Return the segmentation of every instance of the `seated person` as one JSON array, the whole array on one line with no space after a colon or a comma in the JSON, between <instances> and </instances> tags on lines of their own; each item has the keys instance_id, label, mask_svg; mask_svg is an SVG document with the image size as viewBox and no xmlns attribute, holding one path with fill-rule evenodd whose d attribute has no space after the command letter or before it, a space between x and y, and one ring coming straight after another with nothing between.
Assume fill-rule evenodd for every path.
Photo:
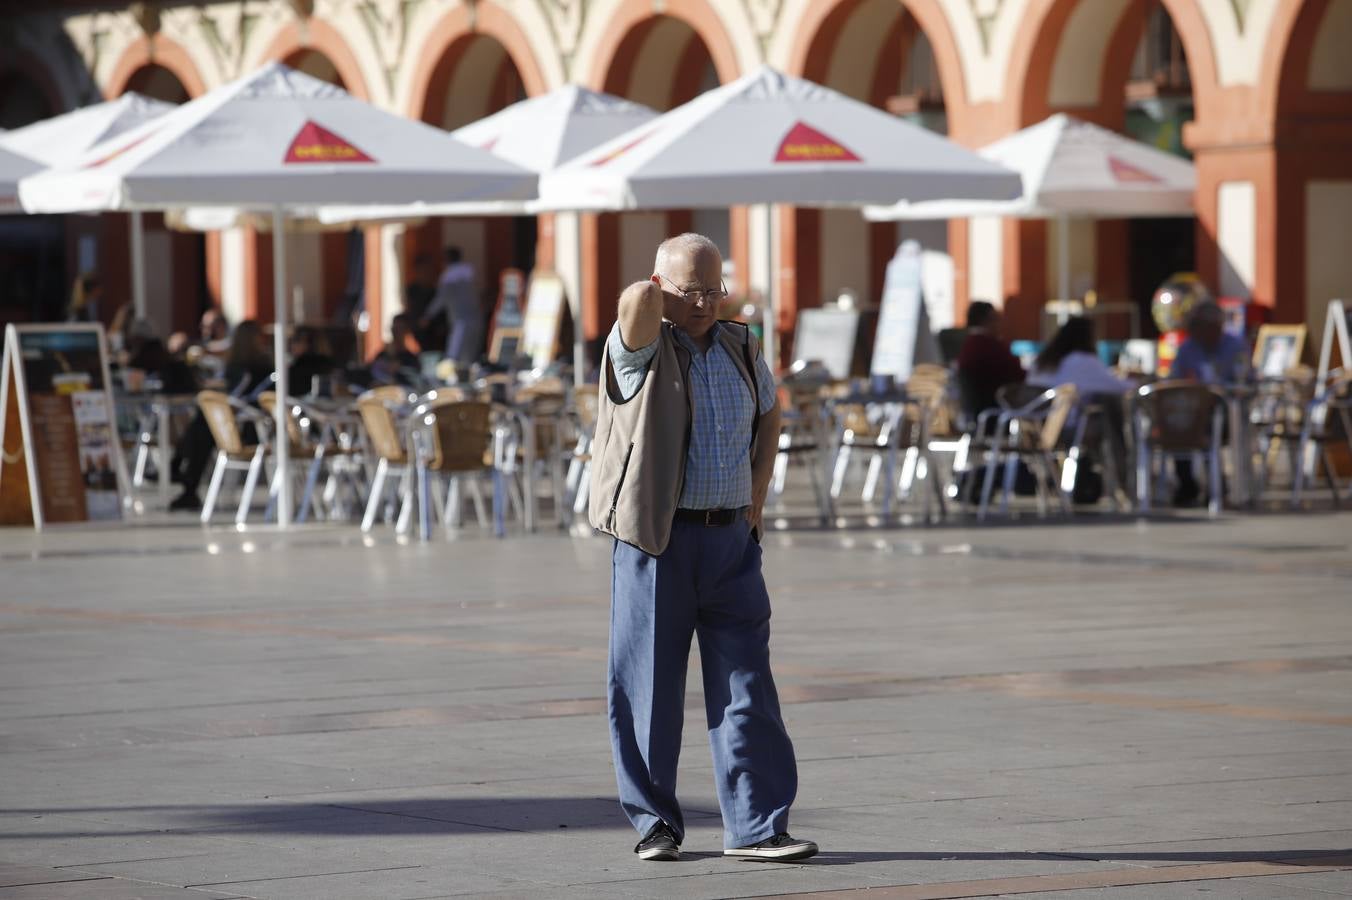
<instances>
[{"instance_id":1,"label":"seated person","mask_svg":"<svg viewBox=\"0 0 1352 900\"><path fill-rule=\"evenodd\" d=\"M315 393L314 378L324 379L334 371L336 364L328 350L327 341L323 333L312 326L298 326L293 333L290 346L291 363L288 368L288 393L294 397Z\"/></svg>"},{"instance_id":2,"label":"seated person","mask_svg":"<svg viewBox=\"0 0 1352 900\"><path fill-rule=\"evenodd\" d=\"M1094 323L1086 317L1071 317L1058 331L1038 356L1028 378L1030 384L1041 387L1053 387L1068 383L1076 387L1082 398L1093 396L1102 414L1111 459L1108 464L1113 465L1118 484L1126 484L1125 418L1123 395L1135 387L1134 382L1115 376L1097 355ZM1092 482L1097 476L1087 477L1088 469L1080 469L1075 485L1077 502L1096 500L1100 491ZM1100 444L1098 437L1089 438L1091 457L1095 456Z\"/></svg>"},{"instance_id":3,"label":"seated person","mask_svg":"<svg viewBox=\"0 0 1352 900\"><path fill-rule=\"evenodd\" d=\"M247 319L237 326L232 337L225 368L226 391L234 396L248 397L271 380L274 360L263 338L262 330L257 321ZM182 485L183 492L170 503L170 510L197 510L202 506L196 489L212 459L215 441L199 408L175 450L171 466L172 478ZM246 440L252 440L252 435L246 435Z\"/></svg>"},{"instance_id":4,"label":"seated person","mask_svg":"<svg viewBox=\"0 0 1352 900\"><path fill-rule=\"evenodd\" d=\"M1000 337L1002 318L1000 312L990 303L976 300L968 307L967 332L958 355L956 365L963 396L964 411L974 419L982 411L996 406L995 394L997 390L1007 384L1024 382L1025 373L1018 359L1011 351L1008 343Z\"/></svg>"},{"instance_id":5,"label":"seated person","mask_svg":"<svg viewBox=\"0 0 1352 900\"><path fill-rule=\"evenodd\" d=\"M1170 369L1169 378L1176 380L1190 380L1209 385L1235 384L1247 378L1250 352L1245 340L1224 332L1224 312L1213 301L1194 307L1188 319L1188 336L1182 343ZM1201 488L1195 478L1191 459L1179 458L1174 463L1178 483L1174 497L1175 506L1193 506L1201 497Z\"/></svg>"},{"instance_id":6,"label":"seated person","mask_svg":"<svg viewBox=\"0 0 1352 900\"><path fill-rule=\"evenodd\" d=\"M420 372L420 363L417 353L418 346L413 336L414 321L410 315L401 312L391 320L391 340L369 361L373 382L377 384L388 384L392 383L411 384L415 377L414 373Z\"/></svg>"},{"instance_id":7,"label":"seated person","mask_svg":"<svg viewBox=\"0 0 1352 900\"><path fill-rule=\"evenodd\" d=\"M1036 359L1033 370L1028 374L1028 382L1036 386L1052 387L1068 383L1073 384L1081 394L1106 394L1119 395L1132 389L1134 382L1116 377L1097 356L1094 324L1090 319L1076 316L1069 319L1058 331Z\"/></svg>"},{"instance_id":8,"label":"seated person","mask_svg":"<svg viewBox=\"0 0 1352 900\"><path fill-rule=\"evenodd\" d=\"M1198 305L1188 318L1188 336L1181 345L1170 369L1170 378L1191 380L1210 385L1232 384L1243 380L1247 376L1250 351L1245 341L1224 331L1224 313L1217 304L1210 302Z\"/></svg>"}]
</instances>

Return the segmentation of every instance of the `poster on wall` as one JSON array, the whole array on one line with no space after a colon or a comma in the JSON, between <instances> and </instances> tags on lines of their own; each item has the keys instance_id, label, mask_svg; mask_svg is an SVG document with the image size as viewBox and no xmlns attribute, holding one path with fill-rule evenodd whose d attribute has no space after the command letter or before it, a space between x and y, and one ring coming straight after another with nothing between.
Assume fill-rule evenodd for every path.
<instances>
[{"instance_id":1,"label":"poster on wall","mask_svg":"<svg viewBox=\"0 0 1352 900\"><path fill-rule=\"evenodd\" d=\"M561 278L556 273L537 270L532 273L526 305L520 352L531 358L533 368L541 369L549 365L555 356L565 307L565 289Z\"/></svg>"},{"instance_id":2,"label":"poster on wall","mask_svg":"<svg viewBox=\"0 0 1352 900\"><path fill-rule=\"evenodd\" d=\"M8 325L5 335L0 388L0 450L0 524L31 524L39 530L49 524L119 520L125 505L127 475L118 437L101 325Z\"/></svg>"}]
</instances>

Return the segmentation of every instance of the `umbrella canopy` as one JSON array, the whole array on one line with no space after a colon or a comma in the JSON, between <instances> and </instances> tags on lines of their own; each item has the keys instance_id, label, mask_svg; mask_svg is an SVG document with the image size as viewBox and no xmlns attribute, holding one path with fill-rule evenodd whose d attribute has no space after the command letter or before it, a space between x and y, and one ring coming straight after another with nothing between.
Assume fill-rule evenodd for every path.
<instances>
[{"instance_id":1,"label":"umbrella canopy","mask_svg":"<svg viewBox=\"0 0 1352 900\"><path fill-rule=\"evenodd\" d=\"M0 213L23 211L18 198L18 181L43 169L42 163L0 148Z\"/></svg>"},{"instance_id":2,"label":"umbrella canopy","mask_svg":"<svg viewBox=\"0 0 1352 900\"><path fill-rule=\"evenodd\" d=\"M993 143L979 151L983 157L1020 172L1025 190L1019 199L1003 203L944 201L898 204L888 207L866 207L865 217L877 221L985 216L1032 218L1083 217L1093 218L1179 216L1192 215L1196 179L1192 163L1138 141L1059 113L1039 123Z\"/></svg>"},{"instance_id":3,"label":"umbrella canopy","mask_svg":"<svg viewBox=\"0 0 1352 900\"><path fill-rule=\"evenodd\" d=\"M25 179L19 190L25 208L35 212L66 212L123 209L163 209L213 205L260 209L346 203L523 199L534 194L536 177L530 172L461 142L439 129L378 109L329 84L274 62L249 76L212 91L83 154L74 164Z\"/></svg>"},{"instance_id":4,"label":"umbrella canopy","mask_svg":"<svg viewBox=\"0 0 1352 900\"><path fill-rule=\"evenodd\" d=\"M91 147L114 138L175 109L175 105L150 98L130 91L114 100L83 107L0 135L0 147L40 161L48 167L69 166Z\"/></svg>"},{"instance_id":5,"label":"umbrella canopy","mask_svg":"<svg viewBox=\"0 0 1352 900\"><path fill-rule=\"evenodd\" d=\"M452 132L454 137L539 174L546 173L589 150L659 116L653 109L609 94L596 92L573 83L541 95L522 100L486 117ZM515 215L533 212L533 202L484 204L450 204L418 203L411 206L372 207L364 211L346 207L327 207L316 211L320 222L339 223L365 218L402 218L413 216L462 215Z\"/></svg>"},{"instance_id":6,"label":"umbrella canopy","mask_svg":"<svg viewBox=\"0 0 1352 900\"><path fill-rule=\"evenodd\" d=\"M602 210L719 207L744 204L785 203L814 206L857 206L870 203L947 198L1007 199L1019 195L1018 175L933 133L819 85L766 67L711 91L585 154L541 178L541 208Z\"/></svg>"}]
</instances>

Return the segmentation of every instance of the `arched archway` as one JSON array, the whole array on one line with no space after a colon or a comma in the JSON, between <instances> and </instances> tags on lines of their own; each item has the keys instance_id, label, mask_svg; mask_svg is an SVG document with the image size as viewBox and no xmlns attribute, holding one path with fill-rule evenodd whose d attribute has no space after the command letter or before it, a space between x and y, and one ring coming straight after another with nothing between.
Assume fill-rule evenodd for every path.
<instances>
[{"instance_id":1,"label":"arched archway","mask_svg":"<svg viewBox=\"0 0 1352 900\"><path fill-rule=\"evenodd\" d=\"M421 61L415 71L412 114L423 121L448 130L458 129L545 89L542 74L523 33L509 16L492 4L484 4L485 18L470 22L462 9L453 10L440 20L425 45ZM403 300L405 309L417 319L433 296L430 281L443 266L445 248L455 247L474 268L485 324L491 319L503 270L513 267L529 273L537 264L552 265L552 222L549 216L444 217L406 230L401 263L410 277ZM448 323L439 317L420 329L420 339L430 350L446 347ZM479 334L489 335L486 326Z\"/></svg>"},{"instance_id":2,"label":"arched archway","mask_svg":"<svg viewBox=\"0 0 1352 900\"><path fill-rule=\"evenodd\" d=\"M1267 192L1261 182L1257 187L1263 203L1258 216L1268 219L1259 235L1258 263L1267 262L1261 244L1270 242L1271 261L1256 275L1261 288L1271 284L1274 317L1279 321L1308 323L1316 340L1310 343L1317 349L1323 333L1329 299L1352 296L1352 259L1345 251L1345 235L1352 231L1352 56L1347 53L1347 37L1352 34L1352 3L1347 0L1308 0L1303 4L1284 3L1273 26L1258 92L1258 105L1270 118L1271 146L1265 157L1272 182Z\"/></svg>"},{"instance_id":3,"label":"arched archway","mask_svg":"<svg viewBox=\"0 0 1352 900\"><path fill-rule=\"evenodd\" d=\"M716 14L703 0L678 0L663 5L660 14L647 2L625 2L617 11L595 55L589 80L592 87L665 112L740 74L732 43ZM744 295L749 281L747 215L744 207L725 209L673 210L660 212L590 215L582 217L584 282L588 287L584 299L584 332L592 347L592 359L599 359L599 346L615 320L619 292L624 284L650 277L656 246L668 236L688 231L703 232L718 244L724 256L727 280L734 295Z\"/></svg>"},{"instance_id":4,"label":"arched archway","mask_svg":"<svg viewBox=\"0 0 1352 900\"><path fill-rule=\"evenodd\" d=\"M941 10L933 2L900 2L896 0L823 0L810 5L790 57L795 73L859 100L942 133L949 132L948 94L964 95L957 50ZM947 253L950 229L946 223L869 224L854 210L818 210L785 206L778 209L780 264L778 268L779 327L788 345L799 309L819 306L847 291L866 304L876 304L881 296L886 266L901 239L918 239L926 249ZM791 351L780 357L792 361Z\"/></svg>"},{"instance_id":5,"label":"arched archway","mask_svg":"<svg viewBox=\"0 0 1352 900\"><path fill-rule=\"evenodd\" d=\"M1215 115L1216 87L1214 60L1206 26L1194 4L1171 0L1034 0L1015 41L1006 82L1013 86L1008 131L1032 125L1059 111L1152 143L1161 149L1188 156L1183 137L1199 117ZM1103 301L1135 303L1144 332L1152 334L1148 300L1155 287L1174 270L1201 268L1202 232L1191 219L1137 219L1071 223L1069 264L1073 296L1093 288ZM1007 330L1016 337L1039 337L1043 302L1053 298L1056 245L1047 222L1006 220L973 237L969 251L970 285L977 294L976 272L994 270L982 292L1005 303ZM1127 337L1128 317L1105 324L1114 337ZM1205 270L1202 276L1215 288L1218 280Z\"/></svg>"}]
</instances>

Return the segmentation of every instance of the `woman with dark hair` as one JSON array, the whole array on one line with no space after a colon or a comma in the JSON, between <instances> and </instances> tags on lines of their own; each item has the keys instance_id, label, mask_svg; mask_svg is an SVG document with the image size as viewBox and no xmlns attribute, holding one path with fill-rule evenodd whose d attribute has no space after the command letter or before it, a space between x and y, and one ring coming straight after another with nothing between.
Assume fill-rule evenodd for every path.
<instances>
[{"instance_id":1,"label":"woman with dark hair","mask_svg":"<svg viewBox=\"0 0 1352 900\"><path fill-rule=\"evenodd\" d=\"M1089 318L1072 316L1058 331L1038 355L1027 382L1033 385L1049 387L1068 383L1072 384L1083 394L1122 394L1134 386L1132 382L1116 377L1097 356L1094 324Z\"/></svg>"},{"instance_id":2,"label":"woman with dark hair","mask_svg":"<svg viewBox=\"0 0 1352 900\"><path fill-rule=\"evenodd\" d=\"M266 345L259 322L247 319L236 326L226 358L225 391L237 397L251 396L272 377L273 358ZM202 508L197 489L216 445L205 419L200 410L189 425L175 453L172 465L173 478L182 485L183 492L170 503L170 510L196 510Z\"/></svg>"},{"instance_id":3,"label":"woman with dark hair","mask_svg":"<svg viewBox=\"0 0 1352 900\"><path fill-rule=\"evenodd\" d=\"M67 311L67 322L100 322L100 303L103 293L102 282L94 272L85 272L78 277L73 285L70 302Z\"/></svg>"}]
</instances>

